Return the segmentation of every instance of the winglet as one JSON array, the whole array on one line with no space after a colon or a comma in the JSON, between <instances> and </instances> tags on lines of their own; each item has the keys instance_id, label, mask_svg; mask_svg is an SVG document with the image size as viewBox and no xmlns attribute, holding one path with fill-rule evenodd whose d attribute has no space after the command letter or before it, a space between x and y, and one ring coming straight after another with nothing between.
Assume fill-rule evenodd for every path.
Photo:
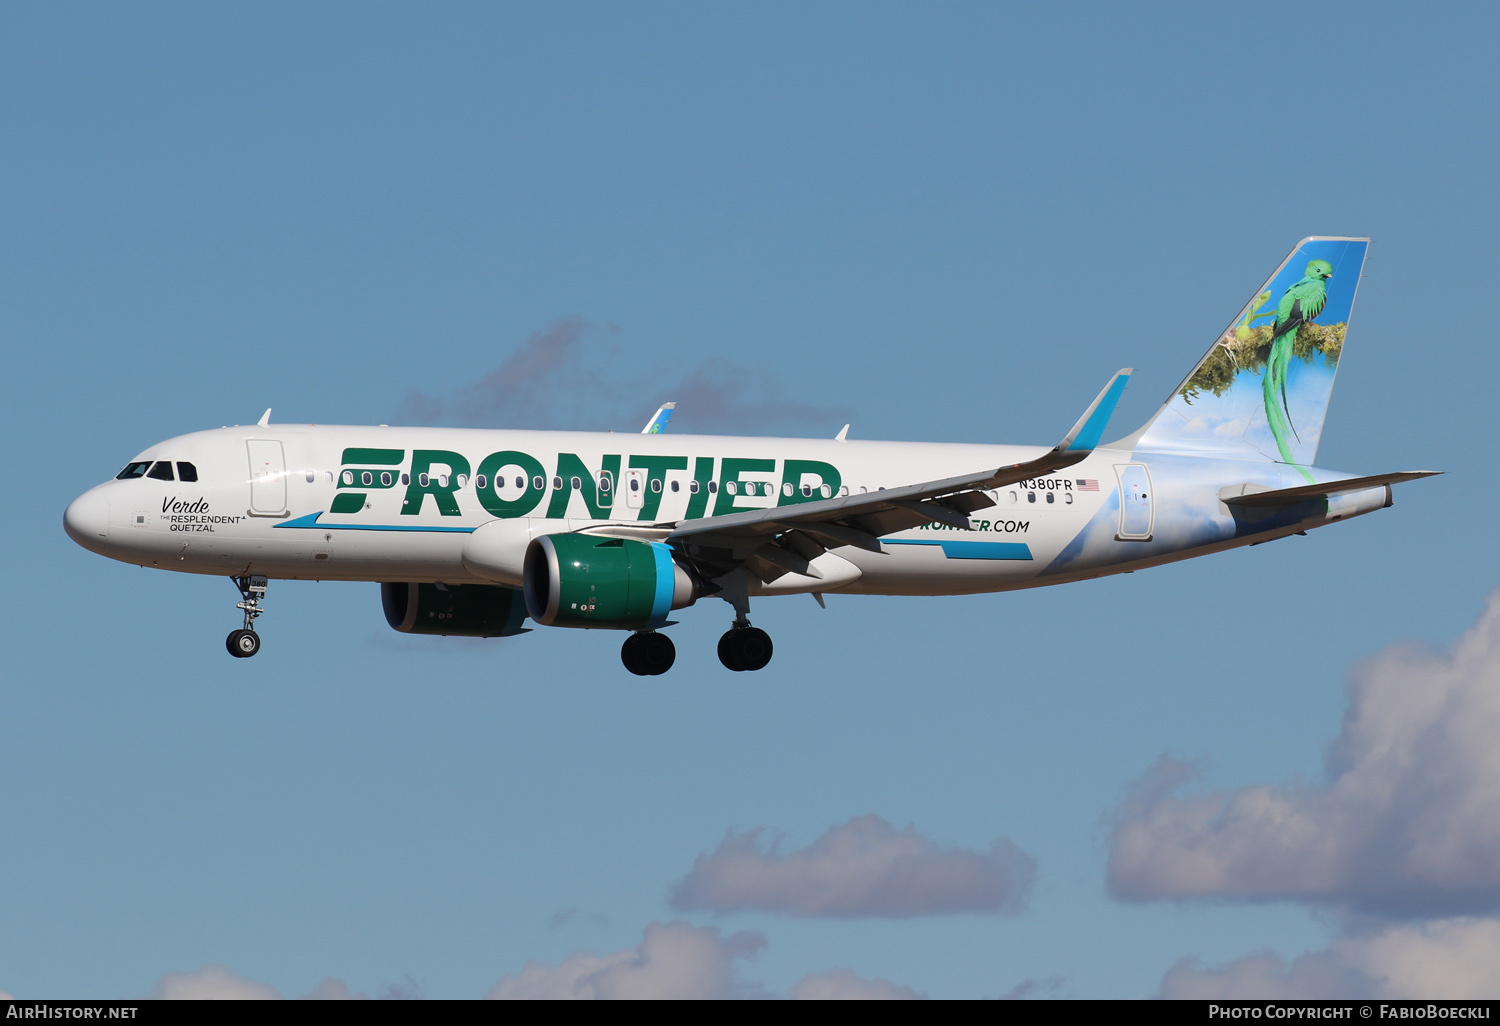
<instances>
[{"instance_id":1,"label":"winglet","mask_svg":"<svg viewBox=\"0 0 1500 1026\"><path fill-rule=\"evenodd\" d=\"M272 410L268 407L262 416L257 422L257 426L269 426L269 420Z\"/></svg>"},{"instance_id":2,"label":"winglet","mask_svg":"<svg viewBox=\"0 0 1500 1026\"><path fill-rule=\"evenodd\" d=\"M851 425L846 423L834 439L841 442L847 441L847 434Z\"/></svg>"},{"instance_id":3,"label":"winglet","mask_svg":"<svg viewBox=\"0 0 1500 1026\"><path fill-rule=\"evenodd\" d=\"M669 402L662 405L642 430L642 434L657 434L663 431L676 406L676 402Z\"/></svg>"},{"instance_id":4,"label":"winglet","mask_svg":"<svg viewBox=\"0 0 1500 1026\"><path fill-rule=\"evenodd\" d=\"M1087 454L1099 443L1105 428L1133 372L1133 368L1126 368L1119 371L1101 392L1054 451Z\"/></svg>"}]
</instances>

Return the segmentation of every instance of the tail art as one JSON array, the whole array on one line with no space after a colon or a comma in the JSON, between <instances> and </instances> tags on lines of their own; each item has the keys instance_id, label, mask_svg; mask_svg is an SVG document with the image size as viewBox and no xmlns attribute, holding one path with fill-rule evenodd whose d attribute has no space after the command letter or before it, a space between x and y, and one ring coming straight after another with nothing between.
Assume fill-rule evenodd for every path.
<instances>
[{"instance_id":1,"label":"tail art","mask_svg":"<svg viewBox=\"0 0 1500 1026\"><path fill-rule=\"evenodd\" d=\"M1368 240L1341 238L1311 238L1303 240L1241 311L1147 426L1117 445L1145 451L1216 453L1243 458L1263 458L1291 465L1310 483L1313 479L1306 468L1315 458Z\"/></svg>"}]
</instances>

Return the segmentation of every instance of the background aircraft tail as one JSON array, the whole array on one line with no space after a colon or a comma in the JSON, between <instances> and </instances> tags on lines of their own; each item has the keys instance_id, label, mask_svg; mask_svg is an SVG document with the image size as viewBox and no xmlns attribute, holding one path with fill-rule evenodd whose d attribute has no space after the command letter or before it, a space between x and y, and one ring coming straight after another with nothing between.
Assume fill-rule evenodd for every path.
<instances>
[{"instance_id":1,"label":"background aircraft tail","mask_svg":"<svg viewBox=\"0 0 1500 1026\"><path fill-rule=\"evenodd\" d=\"M1314 462L1369 239L1311 237L1301 241L1254 295L1146 426L1116 445L1137 450L1187 452L1268 459L1296 466L1311 481L1304 468Z\"/></svg>"}]
</instances>

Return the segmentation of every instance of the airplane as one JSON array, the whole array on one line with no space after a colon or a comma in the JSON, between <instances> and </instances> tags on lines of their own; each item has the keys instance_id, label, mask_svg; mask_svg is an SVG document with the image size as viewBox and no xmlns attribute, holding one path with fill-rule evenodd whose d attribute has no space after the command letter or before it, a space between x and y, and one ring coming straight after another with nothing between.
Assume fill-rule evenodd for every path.
<instances>
[{"instance_id":1,"label":"airplane","mask_svg":"<svg viewBox=\"0 0 1500 1026\"><path fill-rule=\"evenodd\" d=\"M255 628L270 578L378 582L388 625L405 633L477 637L514 637L537 626L624 631L621 662L634 675L664 674L675 661L670 614L711 596L731 605L734 619L718 644L718 658L729 671L758 671L772 660L773 641L749 620L751 598L806 594L948 595L996 592L1081 581L1270 541L1389 507L1394 484L1436 473L1413 471L1358 476L1313 465L1369 239L1313 236L1298 243L1146 424L1112 443L1100 441L1132 371L1118 371L1056 446L851 441L847 426L833 439L670 435L659 432L672 406L662 407L642 434L271 424L269 409L256 425L183 434L146 448L112 479L81 494L64 512L65 532L88 551L145 567L230 577L239 589L244 623L225 640L231 655L250 658L262 647Z\"/></svg>"}]
</instances>

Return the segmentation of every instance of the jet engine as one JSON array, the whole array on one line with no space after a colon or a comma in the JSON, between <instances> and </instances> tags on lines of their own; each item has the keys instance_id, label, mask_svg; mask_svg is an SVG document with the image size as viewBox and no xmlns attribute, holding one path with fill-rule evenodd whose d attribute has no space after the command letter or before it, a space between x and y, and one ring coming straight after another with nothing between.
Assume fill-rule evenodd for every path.
<instances>
[{"instance_id":1,"label":"jet engine","mask_svg":"<svg viewBox=\"0 0 1500 1026\"><path fill-rule=\"evenodd\" d=\"M527 548L523 576L527 613L537 622L547 626L641 630L662 626L670 610L692 605L699 593L690 575L673 561L670 547L664 544L578 534L553 534L534 539Z\"/></svg>"},{"instance_id":2,"label":"jet engine","mask_svg":"<svg viewBox=\"0 0 1500 1026\"><path fill-rule=\"evenodd\" d=\"M525 633L526 606L521 590L490 585L395 582L381 584L382 603L387 621L393 629L406 633L475 637L502 637Z\"/></svg>"}]
</instances>

